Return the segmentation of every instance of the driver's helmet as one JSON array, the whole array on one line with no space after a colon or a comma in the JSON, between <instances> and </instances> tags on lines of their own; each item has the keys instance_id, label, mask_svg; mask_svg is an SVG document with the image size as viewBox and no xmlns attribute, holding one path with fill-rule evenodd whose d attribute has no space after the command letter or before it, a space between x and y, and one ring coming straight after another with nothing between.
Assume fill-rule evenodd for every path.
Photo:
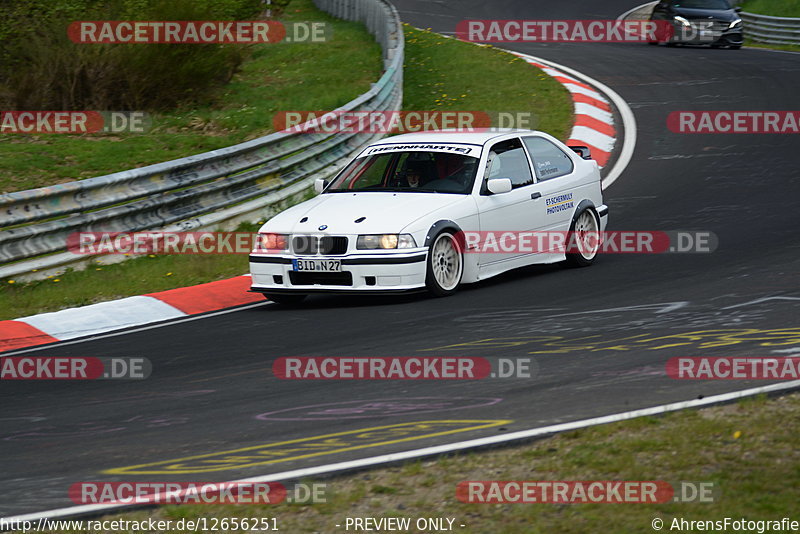
<instances>
[{"instance_id":1,"label":"driver's helmet","mask_svg":"<svg viewBox=\"0 0 800 534\"><path fill-rule=\"evenodd\" d=\"M423 174L422 170L418 164L411 163L406 167L405 178L406 182L409 187L416 188L422 186L423 178Z\"/></svg>"}]
</instances>

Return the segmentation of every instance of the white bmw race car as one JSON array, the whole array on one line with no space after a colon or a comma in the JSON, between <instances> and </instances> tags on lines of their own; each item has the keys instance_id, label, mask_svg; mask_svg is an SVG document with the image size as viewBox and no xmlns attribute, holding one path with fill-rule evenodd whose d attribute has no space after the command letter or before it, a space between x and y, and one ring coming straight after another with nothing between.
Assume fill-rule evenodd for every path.
<instances>
[{"instance_id":1,"label":"white bmw race car","mask_svg":"<svg viewBox=\"0 0 800 534\"><path fill-rule=\"evenodd\" d=\"M319 179L314 185L319 195L280 213L260 227L258 245L249 258L253 290L278 303L298 303L308 294L322 292L399 292L426 288L439 297L455 292L460 284L473 283L522 266L568 260L579 267L593 262L599 246L596 236L605 229L609 210L603 203L599 169L586 147L569 147L546 133L524 130L509 130L489 133L432 132L389 137L367 147L329 183ZM537 247L531 247L531 235L573 235L579 246L570 248L557 239L540 240Z\"/></svg>"}]
</instances>

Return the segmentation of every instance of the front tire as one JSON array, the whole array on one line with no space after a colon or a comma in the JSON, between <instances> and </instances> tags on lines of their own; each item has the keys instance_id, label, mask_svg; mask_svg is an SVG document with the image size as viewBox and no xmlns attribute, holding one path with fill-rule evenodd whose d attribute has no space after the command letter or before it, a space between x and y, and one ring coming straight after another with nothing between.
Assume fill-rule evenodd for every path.
<instances>
[{"instance_id":1,"label":"front tire","mask_svg":"<svg viewBox=\"0 0 800 534\"><path fill-rule=\"evenodd\" d=\"M457 290L463 276L464 264L462 249L454 234L448 230L443 230L433 240L428 251L426 278L426 286L431 293L438 297L443 297L453 294Z\"/></svg>"},{"instance_id":2,"label":"front tire","mask_svg":"<svg viewBox=\"0 0 800 534\"><path fill-rule=\"evenodd\" d=\"M303 294L274 294L266 293L262 295L267 299L274 302L277 304L284 306L293 306L298 305L304 301L307 295Z\"/></svg>"},{"instance_id":3,"label":"front tire","mask_svg":"<svg viewBox=\"0 0 800 534\"><path fill-rule=\"evenodd\" d=\"M575 218L570 227L567 251L575 251L566 253L567 264L576 267L585 267L590 265L595 261L600 245L600 221L594 209L589 208L584 210Z\"/></svg>"}]
</instances>

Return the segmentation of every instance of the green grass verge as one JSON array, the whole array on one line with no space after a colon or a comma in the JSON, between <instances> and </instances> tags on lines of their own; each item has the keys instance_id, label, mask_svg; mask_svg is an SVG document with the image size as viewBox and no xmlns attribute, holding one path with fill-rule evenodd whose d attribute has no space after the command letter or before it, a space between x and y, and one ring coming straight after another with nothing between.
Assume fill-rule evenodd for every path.
<instances>
[{"instance_id":1,"label":"green grass verge","mask_svg":"<svg viewBox=\"0 0 800 534\"><path fill-rule=\"evenodd\" d=\"M800 450L796 445L800 407L800 394L773 399L757 398L697 411L683 411L660 417L648 417L561 434L529 444L480 453L471 453L329 479L327 488L328 502L321 504L281 504L270 506L171 506L107 516L129 520L213 517L275 517L280 531L296 533L335 532L347 517L453 517L464 532L547 534L577 534L611 532L617 534L651 532L653 518L663 519L667 533L675 517L690 520L721 520L725 518L759 520L791 518L800 496ZM469 480L614 480L662 480L675 484L682 481L714 483L716 497L713 503L615 504L463 504L454 497L457 483Z\"/></svg>"},{"instance_id":2,"label":"green grass verge","mask_svg":"<svg viewBox=\"0 0 800 534\"><path fill-rule=\"evenodd\" d=\"M741 4L744 11L772 16L783 17L789 17L800 18L800 1L796 0L749 0Z\"/></svg>"},{"instance_id":3,"label":"green grass verge","mask_svg":"<svg viewBox=\"0 0 800 534\"><path fill-rule=\"evenodd\" d=\"M538 127L562 139L566 138L572 122L572 106L568 93L560 84L523 61L491 47L482 47L446 38L406 26L407 48L405 79L405 110L530 111L540 118ZM34 314L227 278L247 272L248 266L245 256L167 256L135 258L117 265L90 267L87 271L69 272L43 280L23 283L16 280L0 280L0 320L16 318ZM342 100L333 104L316 101L284 103L285 109L332 109L348 100L341 94ZM293 82L286 92L298 93ZM252 224L241 231L253 231L258 228ZM268 112L263 119L269 121Z\"/></svg>"},{"instance_id":4,"label":"green grass verge","mask_svg":"<svg viewBox=\"0 0 800 534\"><path fill-rule=\"evenodd\" d=\"M437 34L412 28L406 24L406 53L403 106L405 110L422 110L506 112L530 113L535 119L532 128L545 131L565 141L572 125L572 102L568 92L561 84L537 68L533 68L522 59L490 46L479 46L454 39L443 38Z\"/></svg>"},{"instance_id":5,"label":"green grass verge","mask_svg":"<svg viewBox=\"0 0 800 534\"><path fill-rule=\"evenodd\" d=\"M800 52L800 45L790 45L770 44L757 42L746 38L745 46L752 47L787 51L796 52Z\"/></svg>"},{"instance_id":6,"label":"green grass verge","mask_svg":"<svg viewBox=\"0 0 800 534\"><path fill-rule=\"evenodd\" d=\"M214 103L202 108L178 109L168 114L152 114L152 130L142 134L61 135L57 134L27 135L12 134L0 135L0 191L10 192L78 180L183 157L232 145L271 133L274 113L283 110L313 110L334 109L366 92L382 72L381 49L362 24L336 19L315 8L310 0L293 0L282 21L326 21L334 26L330 42L259 45L252 47L252 54L232 81L215 95ZM347 57L347 68L342 68L342 57Z\"/></svg>"}]
</instances>

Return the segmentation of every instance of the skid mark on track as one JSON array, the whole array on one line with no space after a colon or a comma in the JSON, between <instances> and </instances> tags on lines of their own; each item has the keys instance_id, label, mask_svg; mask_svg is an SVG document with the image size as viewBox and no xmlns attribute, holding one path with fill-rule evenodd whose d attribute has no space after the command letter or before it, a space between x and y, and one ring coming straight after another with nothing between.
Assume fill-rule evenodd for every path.
<instances>
[{"instance_id":1,"label":"skid mark on track","mask_svg":"<svg viewBox=\"0 0 800 534\"><path fill-rule=\"evenodd\" d=\"M504 400L502 398L458 397L405 397L403 398L390 398L375 400L359 400L303 406L259 414L255 419L264 420L304 421L355 419L375 417L385 417L446 411L464 409L471 409L494 405Z\"/></svg>"},{"instance_id":2,"label":"skid mark on track","mask_svg":"<svg viewBox=\"0 0 800 534\"><path fill-rule=\"evenodd\" d=\"M659 350L680 347L704 350L721 347L728 347L745 344L768 348L787 346L800 345L800 327L773 329L716 329L693 331L664 335L655 335L651 333L640 334L613 339L607 339L605 335L593 335L575 338L560 336L524 336L489 338L428 349L440 351L473 349L480 350L536 346L537 350L530 350L529 354L564 354L574 352L585 353L607 351Z\"/></svg>"},{"instance_id":3,"label":"skid mark on track","mask_svg":"<svg viewBox=\"0 0 800 534\"><path fill-rule=\"evenodd\" d=\"M214 453L105 470L105 474L142 475L177 475L216 472L242 469L383 446L501 426L514 422L510 420L433 420L382 426L266 444Z\"/></svg>"}]
</instances>

